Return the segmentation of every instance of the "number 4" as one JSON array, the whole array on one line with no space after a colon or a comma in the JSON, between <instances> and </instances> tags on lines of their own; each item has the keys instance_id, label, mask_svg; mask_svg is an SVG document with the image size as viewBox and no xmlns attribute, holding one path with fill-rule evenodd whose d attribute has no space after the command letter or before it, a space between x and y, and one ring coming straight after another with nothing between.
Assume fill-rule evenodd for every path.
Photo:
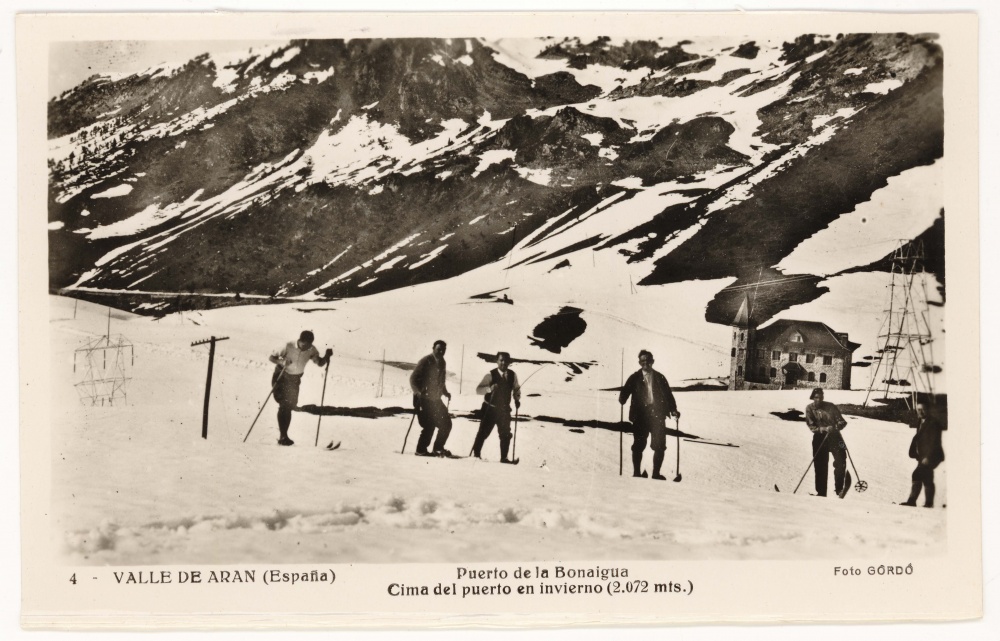
<instances>
[{"instance_id":1,"label":"number 4","mask_svg":"<svg viewBox=\"0 0 1000 641\"><path fill-rule=\"evenodd\" d=\"M75 573L70 577L69 581L73 584L77 584L76 574Z\"/></svg>"}]
</instances>

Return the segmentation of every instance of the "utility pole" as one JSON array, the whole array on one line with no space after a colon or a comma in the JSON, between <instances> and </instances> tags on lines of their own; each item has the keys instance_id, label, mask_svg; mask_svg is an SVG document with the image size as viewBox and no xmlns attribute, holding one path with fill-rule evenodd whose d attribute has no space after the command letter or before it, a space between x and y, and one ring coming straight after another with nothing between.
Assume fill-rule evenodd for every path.
<instances>
[{"instance_id":1,"label":"utility pole","mask_svg":"<svg viewBox=\"0 0 1000 641\"><path fill-rule=\"evenodd\" d=\"M191 344L192 347L202 345L208 343L210 347L205 395L203 413L202 438L207 439L208 430L209 406L212 378L216 342L227 340L228 336L219 338L213 336L209 339L195 342Z\"/></svg>"},{"instance_id":2,"label":"utility pole","mask_svg":"<svg viewBox=\"0 0 1000 641\"><path fill-rule=\"evenodd\" d=\"M379 379L378 380L376 397L380 398L383 396L384 388L384 382L385 360L386 356L385 349L383 349Z\"/></svg>"}]
</instances>

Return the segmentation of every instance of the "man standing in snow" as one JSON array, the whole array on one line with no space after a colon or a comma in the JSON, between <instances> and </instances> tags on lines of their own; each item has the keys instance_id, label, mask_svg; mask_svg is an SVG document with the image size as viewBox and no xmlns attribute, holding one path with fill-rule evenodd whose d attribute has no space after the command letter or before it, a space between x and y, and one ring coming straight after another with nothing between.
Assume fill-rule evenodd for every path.
<instances>
[{"instance_id":1,"label":"man standing in snow","mask_svg":"<svg viewBox=\"0 0 1000 641\"><path fill-rule=\"evenodd\" d=\"M483 445L496 425L500 440L501 462L509 464L508 451L511 438L510 424L511 420L511 404L512 397L516 408L520 408L520 384L514 371L509 369L510 355L506 352L498 352L496 361L497 367L486 374L476 389L477 394L484 394L483 415L473 448L474 457L480 458Z\"/></svg>"},{"instance_id":2,"label":"man standing in snow","mask_svg":"<svg viewBox=\"0 0 1000 641\"><path fill-rule=\"evenodd\" d=\"M410 382L415 410L422 429L417 443L416 454L420 456L439 456L452 457L452 453L444 448L451 430L452 422L448 409L440 397L445 396L450 402L451 395L446 386L446 363L444 358L447 346L443 340L437 340L433 345L432 353L420 359L410 377ZM428 451L435 429L439 432L434 442L433 452Z\"/></svg>"},{"instance_id":3,"label":"man standing in snow","mask_svg":"<svg viewBox=\"0 0 1000 641\"><path fill-rule=\"evenodd\" d=\"M840 432L847 424L837 406L824 400L824 392L820 387L812 391L810 398L813 402L806 407L806 424L813 433L812 448L814 454L816 495L826 497L827 491L829 457L832 452L834 469L835 491L840 498L844 498L851 486L851 475L846 469L846 445Z\"/></svg>"},{"instance_id":4,"label":"man standing in snow","mask_svg":"<svg viewBox=\"0 0 1000 641\"><path fill-rule=\"evenodd\" d=\"M632 454L634 477L644 477L645 473L641 469L643 455L648 438L653 452L653 478L659 480L667 480L660 472L666 448L666 431L665 420L667 416L679 417L680 415L667 380L662 374L652 368L654 361L653 355L648 350L641 350L639 354L640 369L632 374L627 380L620 391L619 402L622 406L632 397L629 413L629 419L633 425L633 437Z\"/></svg>"},{"instance_id":5,"label":"man standing in snow","mask_svg":"<svg viewBox=\"0 0 1000 641\"><path fill-rule=\"evenodd\" d=\"M295 443L287 436L293 410L297 407L300 383L306 365L310 360L321 367L327 366L333 350L328 348L322 358L314 345L314 335L310 330L304 330L297 341L288 342L284 347L270 355L269 360L277 366L272 377L273 395L279 406L277 416L280 435L278 445L290 446Z\"/></svg>"},{"instance_id":6,"label":"man standing in snow","mask_svg":"<svg viewBox=\"0 0 1000 641\"><path fill-rule=\"evenodd\" d=\"M915 506L922 487L924 491L924 507L932 508L935 493L934 470L945 458L942 443L941 432L945 429L939 421L930 415L928 405L922 402L917 405L917 424L913 426L917 431L912 440L910 447L909 456L917 460L917 466L913 472L911 478L912 483L910 496L902 505Z\"/></svg>"}]
</instances>

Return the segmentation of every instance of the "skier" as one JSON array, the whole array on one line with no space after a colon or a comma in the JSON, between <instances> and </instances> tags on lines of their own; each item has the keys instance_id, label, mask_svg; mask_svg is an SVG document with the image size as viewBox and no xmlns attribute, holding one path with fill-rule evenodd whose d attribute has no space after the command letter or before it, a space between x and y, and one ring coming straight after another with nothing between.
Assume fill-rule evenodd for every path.
<instances>
[{"instance_id":1,"label":"skier","mask_svg":"<svg viewBox=\"0 0 1000 641\"><path fill-rule=\"evenodd\" d=\"M484 394L485 398L482 408L483 415L473 448L473 453L476 458L481 458L481 450L486 440L496 425L500 439L501 463L512 463L508 458L508 450L511 438L510 424L511 420L511 410L510 405L512 397L516 408L520 408L520 384L515 371L508 369L511 358L508 352L498 352L496 361L497 367L486 374L476 389L477 394Z\"/></svg>"},{"instance_id":2,"label":"skier","mask_svg":"<svg viewBox=\"0 0 1000 641\"><path fill-rule=\"evenodd\" d=\"M452 422L448 409L440 397L445 396L450 401L451 395L446 386L446 363L444 358L447 346L444 340L438 340L433 343L432 353L420 359L410 377L410 382L415 410L422 429L417 443L416 456L436 456L453 457L452 453L444 448L451 430ZM433 452L428 451L435 429L439 431L433 446Z\"/></svg>"},{"instance_id":3,"label":"skier","mask_svg":"<svg viewBox=\"0 0 1000 641\"><path fill-rule=\"evenodd\" d=\"M806 409L806 424L813 433L812 448L814 454L816 495L823 497L827 496L827 487L829 455L833 455L835 490L839 498L844 498L849 490L852 482L850 474L846 469L847 458L846 445L840 432L847 424L837 406L824 400L824 391L820 388L815 388L810 395L811 402Z\"/></svg>"},{"instance_id":4,"label":"skier","mask_svg":"<svg viewBox=\"0 0 1000 641\"><path fill-rule=\"evenodd\" d=\"M946 428L935 418L930 416L929 409L926 403L922 402L917 404L917 424L912 426L917 430L910 445L909 457L917 460L917 465L912 474L911 479L912 483L910 496L902 505L915 506L922 487L924 491L924 507L932 508L935 493L934 476L934 470L945 458L941 440L941 432Z\"/></svg>"},{"instance_id":5,"label":"skier","mask_svg":"<svg viewBox=\"0 0 1000 641\"><path fill-rule=\"evenodd\" d=\"M269 360L277 366L272 377L273 396L278 404L277 416L280 436L278 442L281 446L290 446L295 443L288 436L292 410L297 407L300 383L306 365L310 360L321 367L327 366L333 350L328 348L322 358L314 345L314 335L309 329L300 333L299 340L288 342L283 348L270 355Z\"/></svg>"},{"instance_id":6,"label":"skier","mask_svg":"<svg viewBox=\"0 0 1000 641\"><path fill-rule=\"evenodd\" d=\"M666 448L666 431L665 420L667 416L680 417L675 400L667 380L661 373L653 369L654 357L648 350L641 350L638 357L640 368L627 379L620 392L619 402L622 406L632 397L629 413L629 419L633 425L633 437L632 454L634 477L645 477L645 472L641 471L642 460L648 437L653 453L653 480L667 480L660 472Z\"/></svg>"}]
</instances>

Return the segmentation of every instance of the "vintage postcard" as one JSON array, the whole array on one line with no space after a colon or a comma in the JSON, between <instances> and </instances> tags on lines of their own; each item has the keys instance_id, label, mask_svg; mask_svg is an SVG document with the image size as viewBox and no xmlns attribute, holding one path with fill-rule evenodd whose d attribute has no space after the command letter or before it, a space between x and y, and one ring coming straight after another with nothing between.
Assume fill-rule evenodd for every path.
<instances>
[{"instance_id":1,"label":"vintage postcard","mask_svg":"<svg viewBox=\"0 0 1000 641\"><path fill-rule=\"evenodd\" d=\"M977 20L973 14L213 14L22 15L17 17L23 625L31 628L602 626L682 623L924 621L975 619L982 614L980 483Z\"/></svg>"}]
</instances>

